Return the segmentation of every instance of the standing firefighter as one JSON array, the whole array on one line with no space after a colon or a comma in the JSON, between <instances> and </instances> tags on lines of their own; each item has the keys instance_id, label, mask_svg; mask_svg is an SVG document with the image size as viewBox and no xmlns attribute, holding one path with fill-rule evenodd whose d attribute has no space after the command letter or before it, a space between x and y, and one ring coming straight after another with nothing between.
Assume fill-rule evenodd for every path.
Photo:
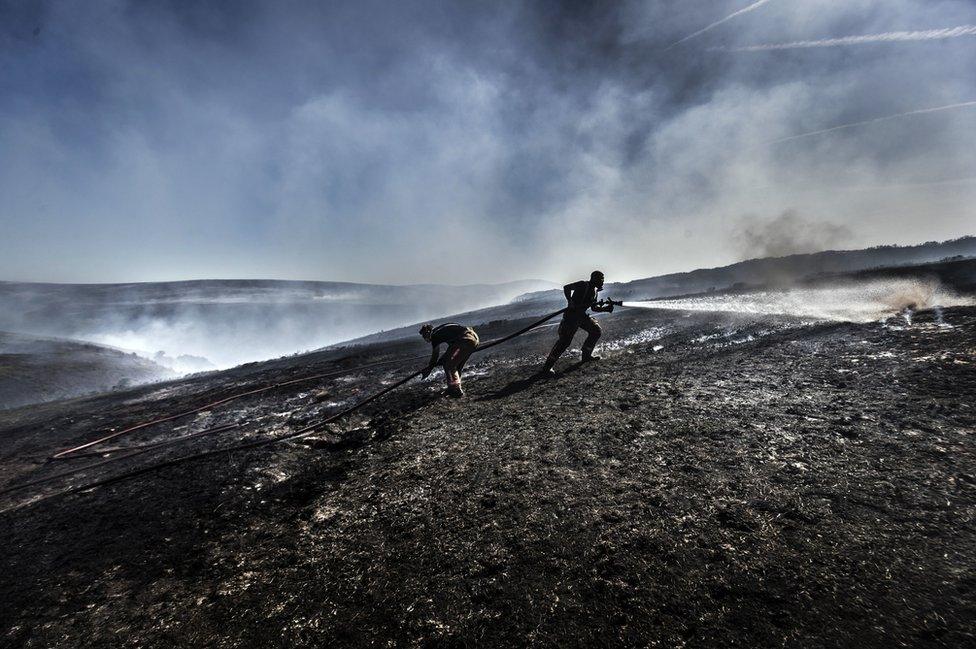
<instances>
[{"instance_id":1,"label":"standing firefighter","mask_svg":"<svg viewBox=\"0 0 976 649\"><path fill-rule=\"evenodd\" d=\"M423 374L423 378L427 377L434 368L439 364L443 365L448 387L447 393L453 397L460 397L464 395L461 387L460 372L468 358L478 346L479 340L477 333L471 328L455 323L447 323L434 327L429 324L422 325L420 333L424 339L432 344L432 353L430 362ZM445 342L448 346L442 358L438 361L439 346Z\"/></svg>"},{"instance_id":2,"label":"standing firefighter","mask_svg":"<svg viewBox=\"0 0 976 649\"><path fill-rule=\"evenodd\" d=\"M554 375L553 367L560 356L570 345L578 329L582 328L588 335L582 346L582 362L600 359L592 353L601 333L601 328L593 318L585 312L590 308L595 312L612 312L614 303L611 301L607 304L597 301L597 294L604 286L604 274L599 271L592 271L589 281L580 281L564 286L564 293L568 302L568 307L564 314L558 330L559 337L548 357L541 372L544 375Z\"/></svg>"}]
</instances>

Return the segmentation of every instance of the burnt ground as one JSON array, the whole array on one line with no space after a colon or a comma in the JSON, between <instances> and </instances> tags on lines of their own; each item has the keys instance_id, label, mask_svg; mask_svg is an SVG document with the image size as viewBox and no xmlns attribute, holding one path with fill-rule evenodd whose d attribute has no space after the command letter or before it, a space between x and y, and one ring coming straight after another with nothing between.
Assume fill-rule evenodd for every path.
<instances>
[{"instance_id":1,"label":"burnt ground","mask_svg":"<svg viewBox=\"0 0 976 649\"><path fill-rule=\"evenodd\" d=\"M603 320L607 331L604 361L580 366L565 358L554 381L526 381L553 340L550 327L471 359L463 401L444 399L439 380L411 384L310 441L295 442L179 465L97 490L39 501L35 497L164 457L288 431L321 417L403 373L386 368L271 391L118 440L119 447L238 421L242 427L1 497L0 637L5 646L46 647L608 645L707 646L959 646L976 644L976 402L976 308L953 308L939 325L933 313L917 313L913 323L810 323L784 317L627 310ZM301 375L424 352L421 344L396 343L306 355L97 398L56 403L0 414L0 470L7 486L92 460L45 462L50 452L115 428L204 403L212 397ZM515 329L520 322L497 323L483 338Z\"/></svg>"}]
</instances>

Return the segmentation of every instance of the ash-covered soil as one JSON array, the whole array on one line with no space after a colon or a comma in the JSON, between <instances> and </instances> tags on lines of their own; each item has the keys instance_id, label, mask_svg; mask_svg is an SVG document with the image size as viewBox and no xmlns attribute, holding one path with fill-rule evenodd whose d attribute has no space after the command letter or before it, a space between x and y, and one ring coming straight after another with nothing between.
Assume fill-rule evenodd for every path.
<instances>
[{"instance_id":1,"label":"ash-covered soil","mask_svg":"<svg viewBox=\"0 0 976 649\"><path fill-rule=\"evenodd\" d=\"M564 358L556 380L529 381L555 337L550 326L471 359L464 400L443 399L439 380L410 384L315 438L183 464L89 492L37 501L36 497L163 458L294 430L411 371L421 360L266 392L116 440L107 448L138 444L231 423L241 426L1 497L0 534L5 563L0 578L2 645L31 647L318 646L962 646L976 643L976 409L976 308L960 307L882 324L815 323L787 317L629 310L605 318L604 360L583 366ZM426 352L418 341L334 350L117 394L0 413L0 470L7 487L101 458L46 462L50 452L141 421L199 405L227 394L304 375ZM496 323L482 332L483 340L517 328L519 321Z\"/></svg>"}]
</instances>

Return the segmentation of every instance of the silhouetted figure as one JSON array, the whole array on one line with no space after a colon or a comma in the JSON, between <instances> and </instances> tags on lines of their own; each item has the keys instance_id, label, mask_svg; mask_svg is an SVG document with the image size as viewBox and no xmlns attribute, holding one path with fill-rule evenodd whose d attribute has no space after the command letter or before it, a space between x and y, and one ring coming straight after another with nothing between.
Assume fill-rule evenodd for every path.
<instances>
[{"instance_id":1,"label":"silhouetted figure","mask_svg":"<svg viewBox=\"0 0 976 649\"><path fill-rule=\"evenodd\" d=\"M477 347L480 341L474 329L455 323L447 323L434 327L429 324L422 325L420 333L424 339L432 344L432 355L428 366L422 375L425 379L438 364L443 365L448 388L447 393L453 397L462 397L463 393L461 386L460 373L466 361ZM446 343L448 346L442 358L438 361L439 346Z\"/></svg>"},{"instance_id":2,"label":"silhouetted figure","mask_svg":"<svg viewBox=\"0 0 976 649\"><path fill-rule=\"evenodd\" d=\"M578 329L582 328L588 335L582 346L582 361L600 360L598 356L594 356L593 351L601 333L601 328L587 312L588 308L598 312L613 312L613 304L607 305L597 301L597 294L604 286L604 274L599 271L592 271L589 281L580 281L564 286L564 292L569 306L564 314L558 330L559 337L548 357L541 372L544 375L553 375L555 362L570 345Z\"/></svg>"}]
</instances>

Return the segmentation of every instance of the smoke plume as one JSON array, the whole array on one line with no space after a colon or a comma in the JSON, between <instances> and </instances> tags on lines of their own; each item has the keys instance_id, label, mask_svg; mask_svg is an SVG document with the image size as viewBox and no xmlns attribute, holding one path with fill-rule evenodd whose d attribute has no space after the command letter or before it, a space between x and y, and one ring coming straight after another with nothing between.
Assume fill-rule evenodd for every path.
<instances>
[{"instance_id":1,"label":"smoke plume","mask_svg":"<svg viewBox=\"0 0 976 649\"><path fill-rule=\"evenodd\" d=\"M742 220L739 230L733 234L745 258L766 257L777 257L829 249L850 239L852 232L847 226L824 221L814 221L802 217L794 211L787 211L772 219L761 219L754 217L747 217Z\"/></svg>"},{"instance_id":2,"label":"smoke plume","mask_svg":"<svg viewBox=\"0 0 976 649\"><path fill-rule=\"evenodd\" d=\"M770 140L903 111L975 100L976 42L969 27L857 39L942 38L930 46L838 49L803 50L803 56L736 57L708 49L935 26L976 25L976 4L970 0L650 2L646 1L482 3L315 1L229 3L0 1L0 152L0 280L85 283L227 278L319 279L380 284L481 284L541 276L561 284L601 266L617 281L733 263L737 252L720 225L743 214L776 215L788 209L856 226L855 247L955 238L971 233L976 184L954 181L976 170L974 111L957 109L843 132L848 138L803 137L787 146L768 147ZM209 355L200 350L160 347L148 341L149 353Z\"/></svg>"}]
</instances>

